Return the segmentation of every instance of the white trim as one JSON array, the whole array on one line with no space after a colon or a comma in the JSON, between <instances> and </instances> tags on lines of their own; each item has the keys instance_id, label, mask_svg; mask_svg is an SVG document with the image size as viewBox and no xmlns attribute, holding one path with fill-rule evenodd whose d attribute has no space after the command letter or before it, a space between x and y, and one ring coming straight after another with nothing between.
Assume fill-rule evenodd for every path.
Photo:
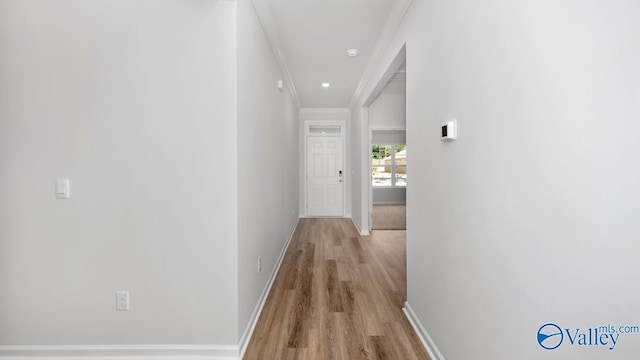
<instances>
[{"instance_id":1,"label":"white trim","mask_svg":"<svg viewBox=\"0 0 640 360\"><path fill-rule=\"evenodd\" d=\"M239 345L240 349L240 358L244 357L245 353L265 304L278 272L300 221L300 217L296 223L296 224L290 234L287 241L282 250L271 273L268 281L255 308L250 321L242 337L241 337Z\"/></svg>"},{"instance_id":2,"label":"white trim","mask_svg":"<svg viewBox=\"0 0 640 360\"><path fill-rule=\"evenodd\" d=\"M428 333L415 313L411 307L408 300L403 307L403 311L427 351L429 355L432 360L445 360L444 356L440 352L435 343Z\"/></svg>"},{"instance_id":3,"label":"white trim","mask_svg":"<svg viewBox=\"0 0 640 360\"><path fill-rule=\"evenodd\" d=\"M190 345L176 344L174 345L24 345L14 346L10 345L0 346L0 360L34 360L67 359L71 357L75 360L134 360L157 359L176 360L180 359L207 360L239 360L239 347L235 345Z\"/></svg>"},{"instance_id":4,"label":"white trim","mask_svg":"<svg viewBox=\"0 0 640 360\"><path fill-rule=\"evenodd\" d=\"M73 355L73 360L241 360L237 357L200 356L185 356L179 355L165 356L159 355L123 356L77 356ZM51 356L47 355L45 356L0 356L0 360L69 360L72 358L68 356Z\"/></svg>"},{"instance_id":5,"label":"white trim","mask_svg":"<svg viewBox=\"0 0 640 360\"><path fill-rule=\"evenodd\" d=\"M154 355L128 356L78 356L74 355L68 356L49 355L39 356L24 356L19 355L15 356L0 356L0 360L70 360L71 358L74 360L241 360L237 357L200 356L193 356L171 355L172 356Z\"/></svg>"},{"instance_id":6,"label":"white trim","mask_svg":"<svg viewBox=\"0 0 640 360\"><path fill-rule=\"evenodd\" d=\"M361 226L359 226L355 219L352 216L351 218L352 222L355 227L358 231L361 236L367 236L371 234L368 231L364 230L362 230Z\"/></svg>"},{"instance_id":7,"label":"white trim","mask_svg":"<svg viewBox=\"0 0 640 360\"><path fill-rule=\"evenodd\" d=\"M360 192L361 199L360 203L361 209L362 227L361 231L369 233L372 229L372 219L371 202L372 196L369 184L370 185L372 181L371 176L371 148L369 144L365 142L365 136L368 136L363 133L369 128L369 107L362 107L360 110L360 116L361 130L359 136L361 144L360 145L360 151L361 159L360 164L361 168L360 187L361 187Z\"/></svg>"},{"instance_id":8,"label":"white trim","mask_svg":"<svg viewBox=\"0 0 640 360\"><path fill-rule=\"evenodd\" d=\"M0 355L0 360L71 360L69 359L78 360L241 360L237 357L202 356L164 355L146 355L124 356L119 355L115 356L96 356L92 355L90 356L84 355L80 356L73 354L75 355L64 355L66 356L52 355L26 356L19 355L5 356Z\"/></svg>"},{"instance_id":9,"label":"white trim","mask_svg":"<svg viewBox=\"0 0 640 360\"><path fill-rule=\"evenodd\" d=\"M378 40L375 46L373 53L353 96L349 108L352 109L357 105L376 68L382 60L384 54L389 46L399 27L413 0L396 0L392 8Z\"/></svg>"}]
</instances>

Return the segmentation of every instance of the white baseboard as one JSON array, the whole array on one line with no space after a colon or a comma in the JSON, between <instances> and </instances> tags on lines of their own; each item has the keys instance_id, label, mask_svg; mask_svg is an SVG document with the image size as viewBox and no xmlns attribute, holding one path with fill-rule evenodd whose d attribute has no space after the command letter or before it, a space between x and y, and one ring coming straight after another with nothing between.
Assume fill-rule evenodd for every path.
<instances>
[{"instance_id":1,"label":"white baseboard","mask_svg":"<svg viewBox=\"0 0 640 360\"><path fill-rule=\"evenodd\" d=\"M99 345L0 345L0 360L66 360L70 358L77 360L239 360L243 357L268 295L299 222L298 220L292 230L272 271L249 323L238 345Z\"/></svg>"},{"instance_id":2,"label":"white baseboard","mask_svg":"<svg viewBox=\"0 0 640 360\"><path fill-rule=\"evenodd\" d=\"M360 235L365 236L370 235L369 231L361 229L360 225L357 223L353 217L350 217L352 221L353 224L358 231Z\"/></svg>"},{"instance_id":3,"label":"white baseboard","mask_svg":"<svg viewBox=\"0 0 640 360\"><path fill-rule=\"evenodd\" d=\"M72 358L76 360L154 360L158 359L167 360L239 360L239 347L235 345L49 345L43 346L39 345L0 346L0 360L60 360Z\"/></svg>"},{"instance_id":4,"label":"white baseboard","mask_svg":"<svg viewBox=\"0 0 640 360\"><path fill-rule=\"evenodd\" d=\"M292 240L300 220L299 218L292 230L287 241L282 250L271 273L266 285L263 290L259 300L250 319L250 321L241 338L239 343L240 353L240 359L244 356L246 350L256 326L260 315L266 302L269 293L274 282L288 248Z\"/></svg>"},{"instance_id":5,"label":"white baseboard","mask_svg":"<svg viewBox=\"0 0 640 360\"><path fill-rule=\"evenodd\" d=\"M432 360L445 360L443 356L415 313L408 302L405 302L403 309L403 311L417 334Z\"/></svg>"}]
</instances>

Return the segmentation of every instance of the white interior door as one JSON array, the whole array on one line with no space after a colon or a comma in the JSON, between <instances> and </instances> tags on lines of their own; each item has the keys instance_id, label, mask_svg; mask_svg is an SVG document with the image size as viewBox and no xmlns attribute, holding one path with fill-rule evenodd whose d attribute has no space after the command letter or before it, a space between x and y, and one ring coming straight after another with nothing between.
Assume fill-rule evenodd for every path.
<instances>
[{"instance_id":1,"label":"white interior door","mask_svg":"<svg viewBox=\"0 0 640 360\"><path fill-rule=\"evenodd\" d=\"M343 141L342 137L307 137L307 216L320 216L343 217L343 200L344 184L343 161Z\"/></svg>"}]
</instances>

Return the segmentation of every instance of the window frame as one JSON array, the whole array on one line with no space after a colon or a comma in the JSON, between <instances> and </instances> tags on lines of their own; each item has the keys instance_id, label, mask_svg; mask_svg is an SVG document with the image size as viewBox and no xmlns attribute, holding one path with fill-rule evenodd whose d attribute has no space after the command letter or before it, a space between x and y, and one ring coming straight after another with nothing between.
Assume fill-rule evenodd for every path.
<instances>
[{"instance_id":1,"label":"window frame","mask_svg":"<svg viewBox=\"0 0 640 360\"><path fill-rule=\"evenodd\" d=\"M369 171L371 175L371 179L370 183L373 189L405 189L407 185L406 173L407 163L398 166L404 167L405 171L405 181L404 185L397 185L397 168L396 155L397 153L396 148L399 146L404 146L405 151L407 147L406 144L382 144L372 143L370 149L369 154L371 166ZM391 151L390 153L391 161L390 167L391 171L390 175L391 185L375 185L373 181L374 177L373 176L373 167L380 167L373 164L373 146L386 147L390 147Z\"/></svg>"}]
</instances>

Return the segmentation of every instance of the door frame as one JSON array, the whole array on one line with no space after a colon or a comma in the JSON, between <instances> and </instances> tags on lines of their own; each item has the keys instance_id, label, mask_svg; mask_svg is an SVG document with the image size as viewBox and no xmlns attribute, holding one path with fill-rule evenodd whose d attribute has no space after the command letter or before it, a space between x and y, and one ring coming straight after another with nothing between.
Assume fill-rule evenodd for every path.
<instances>
[{"instance_id":1,"label":"door frame","mask_svg":"<svg viewBox=\"0 0 640 360\"><path fill-rule=\"evenodd\" d=\"M360 108L360 120L362 124L360 149L362 156L360 163L362 174L361 179L361 219L362 223L360 229L361 235L369 235L372 227L372 204L373 200L372 196L371 163L371 141L372 134L369 121L369 108L375 101L385 88L389 81L406 60L406 43L404 43L398 51L393 59L388 65L386 69ZM407 203L410 201L407 196ZM406 131L406 122L404 131Z\"/></svg>"},{"instance_id":2,"label":"door frame","mask_svg":"<svg viewBox=\"0 0 640 360\"><path fill-rule=\"evenodd\" d=\"M406 131L406 126L394 125L375 125L369 126L368 137L368 183L369 194L368 201L368 212L369 214L368 229L371 233L373 224L373 196L372 173L372 169L373 165L372 160L372 156L373 136L373 132L376 131L393 130Z\"/></svg>"},{"instance_id":3,"label":"door frame","mask_svg":"<svg viewBox=\"0 0 640 360\"><path fill-rule=\"evenodd\" d=\"M340 126L340 133L328 133L324 136L331 137L341 137L342 150L342 164L343 172L342 193L342 217L346 217L346 193L347 175L351 173L347 170L346 153L346 146L345 142L346 138L346 130L345 128L346 122L342 120L306 120L304 123L303 165L304 199L304 217L308 217L308 175L307 142L309 137L322 137L324 134L312 133L310 131L310 126Z\"/></svg>"}]
</instances>

